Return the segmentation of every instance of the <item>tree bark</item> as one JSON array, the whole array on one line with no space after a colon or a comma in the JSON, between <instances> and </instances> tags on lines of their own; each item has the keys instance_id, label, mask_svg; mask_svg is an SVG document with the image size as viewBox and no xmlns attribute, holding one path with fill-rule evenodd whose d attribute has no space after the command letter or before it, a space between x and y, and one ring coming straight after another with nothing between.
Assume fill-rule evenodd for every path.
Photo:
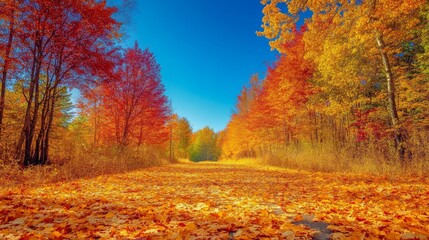
<instances>
[{"instance_id":1,"label":"tree bark","mask_svg":"<svg viewBox=\"0 0 429 240\"><path fill-rule=\"evenodd\" d=\"M32 159L33 164L37 165L42 164L41 159L42 157L41 148L43 148L44 138L45 140L47 129L47 117L49 113L50 109L50 98L52 98L51 93L51 88L49 82L46 86L43 102L41 113L41 120L39 132L37 137L36 140L34 152Z\"/></svg>"},{"instance_id":2,"label":"tree bark","mask_svg":"<svg viewBox=\"0 0 429 240\"><path fill-rule=\"evenodd\" d=\"M50 109L49 110L49 114L45 135L42 144L41 151L40 156L41 154L40 160L40 164L48 164L49 162L49 140L50 134L52 127L54 115L55 108L55 104L58 96L58 90L57 86L54 87L51 99L50 98L51 101L49 105Z\"/></svg>"},{"instance_id":3,"label":"tree bark","mask_svg":"<svg viewBox=\"0 0 429 240\"><path fill-rule=\"evenodd\" d=\"M27 106L26 111L24 117L24 122L20 137L18 141L16 146L15 159L18 159L20 162L22 159L22 146L24 142L28 125L30 124L31 114L31 106L33 102L33 98L34 90L35 83L34 78L37 61L36 57L34 55L32 67L31 74L30 73L31 78L29 86L29 91L27 101Z\"/></svg>"},{"instance_id":4,"label":"tree bark","mask_svg":"<svg viewBox=\"0 0 429 240\"><path fill-rule=\"evenodd\" d=\"M39 80L41 67L41 63L40 61L38 68L37 66L34 85L35 83L34 92L34 105L32 118L31 118L27 120L26 118L26 122L28 122L27 128L25 132L25 139L24 160L24 165L26 166L30 165L35 164L32 158L32 151L33 139L37 123L38 117L39 108L40 104L39 99L40 88L40 84ZM31 109L31 104L27 107Z\"/></svg>"},{"instance_id":5,"label":"tree bark","mask_svg":"<svg viewBox=\"0 0 429 240\"><path fill-rule=\"evenodd\" d=\"M0 103L0 140L1 142L3 127L3 120L5 104L6 86L7 74L9 70L10 60L11 62L10 55L11 53L14 34L15 20L14 14L14 10L11 10L11 18L9 28L8 42L7 42L5 55L2 74L1 82Z\"/></svg>"},{"instance_id":6,"label":"tree bark","mask_svg":"<svg viewBox=\"0 0 429 240\"><path fill-rule=\"evenodd\" d=\"M42 63L41 42L37 40L33 52L34 57L33 58L32 69L30 79L29 94L27 100L27 106L25 115L24 119L24 123L21 134L16 147L16 151L15 158L21 161L22 159L22 146L25 142L23 165L28 166L31 161L31 151L32 143L34 132L36 126L39 103L39 84L40 74ZM32 107L34 103L34 110Z\"/></svg>"},{"instance_id":7,"label":"tree bark","mask_svg":"<svg viewBox=\"0 0 429 240\"><path fill-rule=\"evenodd\" d=\"M400 160L403 161L405 156L405 138L406 136L405 131L400 125L396 102L395 97L395 93L396 95L394 80L389 60L385 51L385 45L381 33L377 32L376 37L376 41L379 49L383 64L384 68L387 86L387 92L389 104L389 109L391 121L394 129L394 137L395 143L398 153Z\"/></svg>"}]
</instances>

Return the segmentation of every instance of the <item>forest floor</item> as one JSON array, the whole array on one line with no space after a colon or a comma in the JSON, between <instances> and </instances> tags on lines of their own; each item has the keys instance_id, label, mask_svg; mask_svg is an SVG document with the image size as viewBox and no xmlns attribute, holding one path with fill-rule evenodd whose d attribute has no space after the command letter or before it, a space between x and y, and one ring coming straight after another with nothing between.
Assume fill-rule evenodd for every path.
<instances>
[{"instance_id":1,"label":"forest floor","mask_svg":"<svg viewBox=\"0 0 429 240\"><path fill-rule=\"evenodd\" d=\"M122 239L312 239L429 239L429 180L421 178L391 179L385 177L297 171L259 166L250 166L215 163L181 163L115 175L105 175L94 178L49 184L38 187L26 187L0 188L0 239L109 239L113 238Z\"/></svg>"}]
</instances>

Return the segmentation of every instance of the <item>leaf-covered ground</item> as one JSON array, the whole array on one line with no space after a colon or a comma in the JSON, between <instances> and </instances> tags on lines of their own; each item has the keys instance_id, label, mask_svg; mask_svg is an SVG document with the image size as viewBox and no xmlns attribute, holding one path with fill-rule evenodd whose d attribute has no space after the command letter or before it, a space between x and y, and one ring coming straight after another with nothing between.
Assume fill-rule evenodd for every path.
<instances>
[{"instance_id":1,"label":"leaf-covered ground","mask_svg":"<svg viewBox=\"0 0 429 240\"><path fill-rule=\"evenodd\" d=\"M179 164L152 168L134 172L53 184L35 188L24 188L0 189L0 239L38 239L42 238L59 239L194 239L307 239L312 237L322 239L329 236L334 239L427 239L429 235L429 182L424 179L407 179L391 181L387 179L364 176L304 172L235 165L207 164Z\"/></svg>"}]
</instances>

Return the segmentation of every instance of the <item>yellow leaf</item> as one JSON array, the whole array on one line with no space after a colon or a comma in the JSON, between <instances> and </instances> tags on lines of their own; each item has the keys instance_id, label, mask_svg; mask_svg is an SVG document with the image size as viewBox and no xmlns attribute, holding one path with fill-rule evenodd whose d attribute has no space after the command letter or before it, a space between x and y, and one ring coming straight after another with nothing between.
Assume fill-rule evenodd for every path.
<instances>
[{"instance_id":1,"label":"yellow leaf","mask_svg":"<svg viewBox=\"0 0 429 240\"><path fill-rule=\"evenodd\" d=\"M62 234L60 232L56 231L52 232L51 234L54 238L58 238L61 237Z\"/></svg>"},{"instance_id":2,"label":"yellow leaf","mask_svg":"<svg viewBox=\"0 0 429 240\"><path fill-rule=\"evenodd\" d=\"M192 230L196 229L197 225L196 227L195 223L191 223L193 222L189 223L188 223L185 228L186 231L194 231Z\"/></svg>"},{"instance_id":3,"label":"yellow leaf","mask_svg":"<svg viewBox=\"0 0 429 240\"><path fill-rule=\"evenodd\" d=\"M109 218L113 218L115 216L115 212L111 211L107 213L105 217L111 219Z\"/></svg>"},{"instance_id":4,"label":"yellow leaf","mask_svg":"<svg viewBox=\"0 0 429 240\"><path fill-rule=\"evenodd\" d=\"M181 240L182 239L180 235L178 234L180 233L172 233L168 238L168 239L173 240Z\"/></svg>"}]
</instances>

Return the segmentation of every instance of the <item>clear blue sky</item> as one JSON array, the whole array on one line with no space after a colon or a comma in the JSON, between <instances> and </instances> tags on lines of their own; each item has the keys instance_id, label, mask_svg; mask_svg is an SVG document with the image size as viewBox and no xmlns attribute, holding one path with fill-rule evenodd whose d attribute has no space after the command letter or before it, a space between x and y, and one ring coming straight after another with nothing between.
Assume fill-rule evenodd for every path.
<instances>
[{"instance_id":1,"label":"clear blue sky","mask_svg":"<svg viewBox=\"0 0 429 240\"><path fill-rule=\"evenodd\" d=\"M207 125L217 131L224 129L229 119L239 93L243 85L248 82L252 74L257 73L265 74L267 64L275 60L276 53L270 51L268 41L264 38L256 36L255 32L260 29L262 18L262 6L258 0L137 0L130 22L126 28L127 35L126 44L132 46L137 39L141 48L149 48L155 55L162 68L162 80L166 88L166 94L172 101L174 111L179 115L188 119L195 131Z\"/></svg>"}]
</instances>

